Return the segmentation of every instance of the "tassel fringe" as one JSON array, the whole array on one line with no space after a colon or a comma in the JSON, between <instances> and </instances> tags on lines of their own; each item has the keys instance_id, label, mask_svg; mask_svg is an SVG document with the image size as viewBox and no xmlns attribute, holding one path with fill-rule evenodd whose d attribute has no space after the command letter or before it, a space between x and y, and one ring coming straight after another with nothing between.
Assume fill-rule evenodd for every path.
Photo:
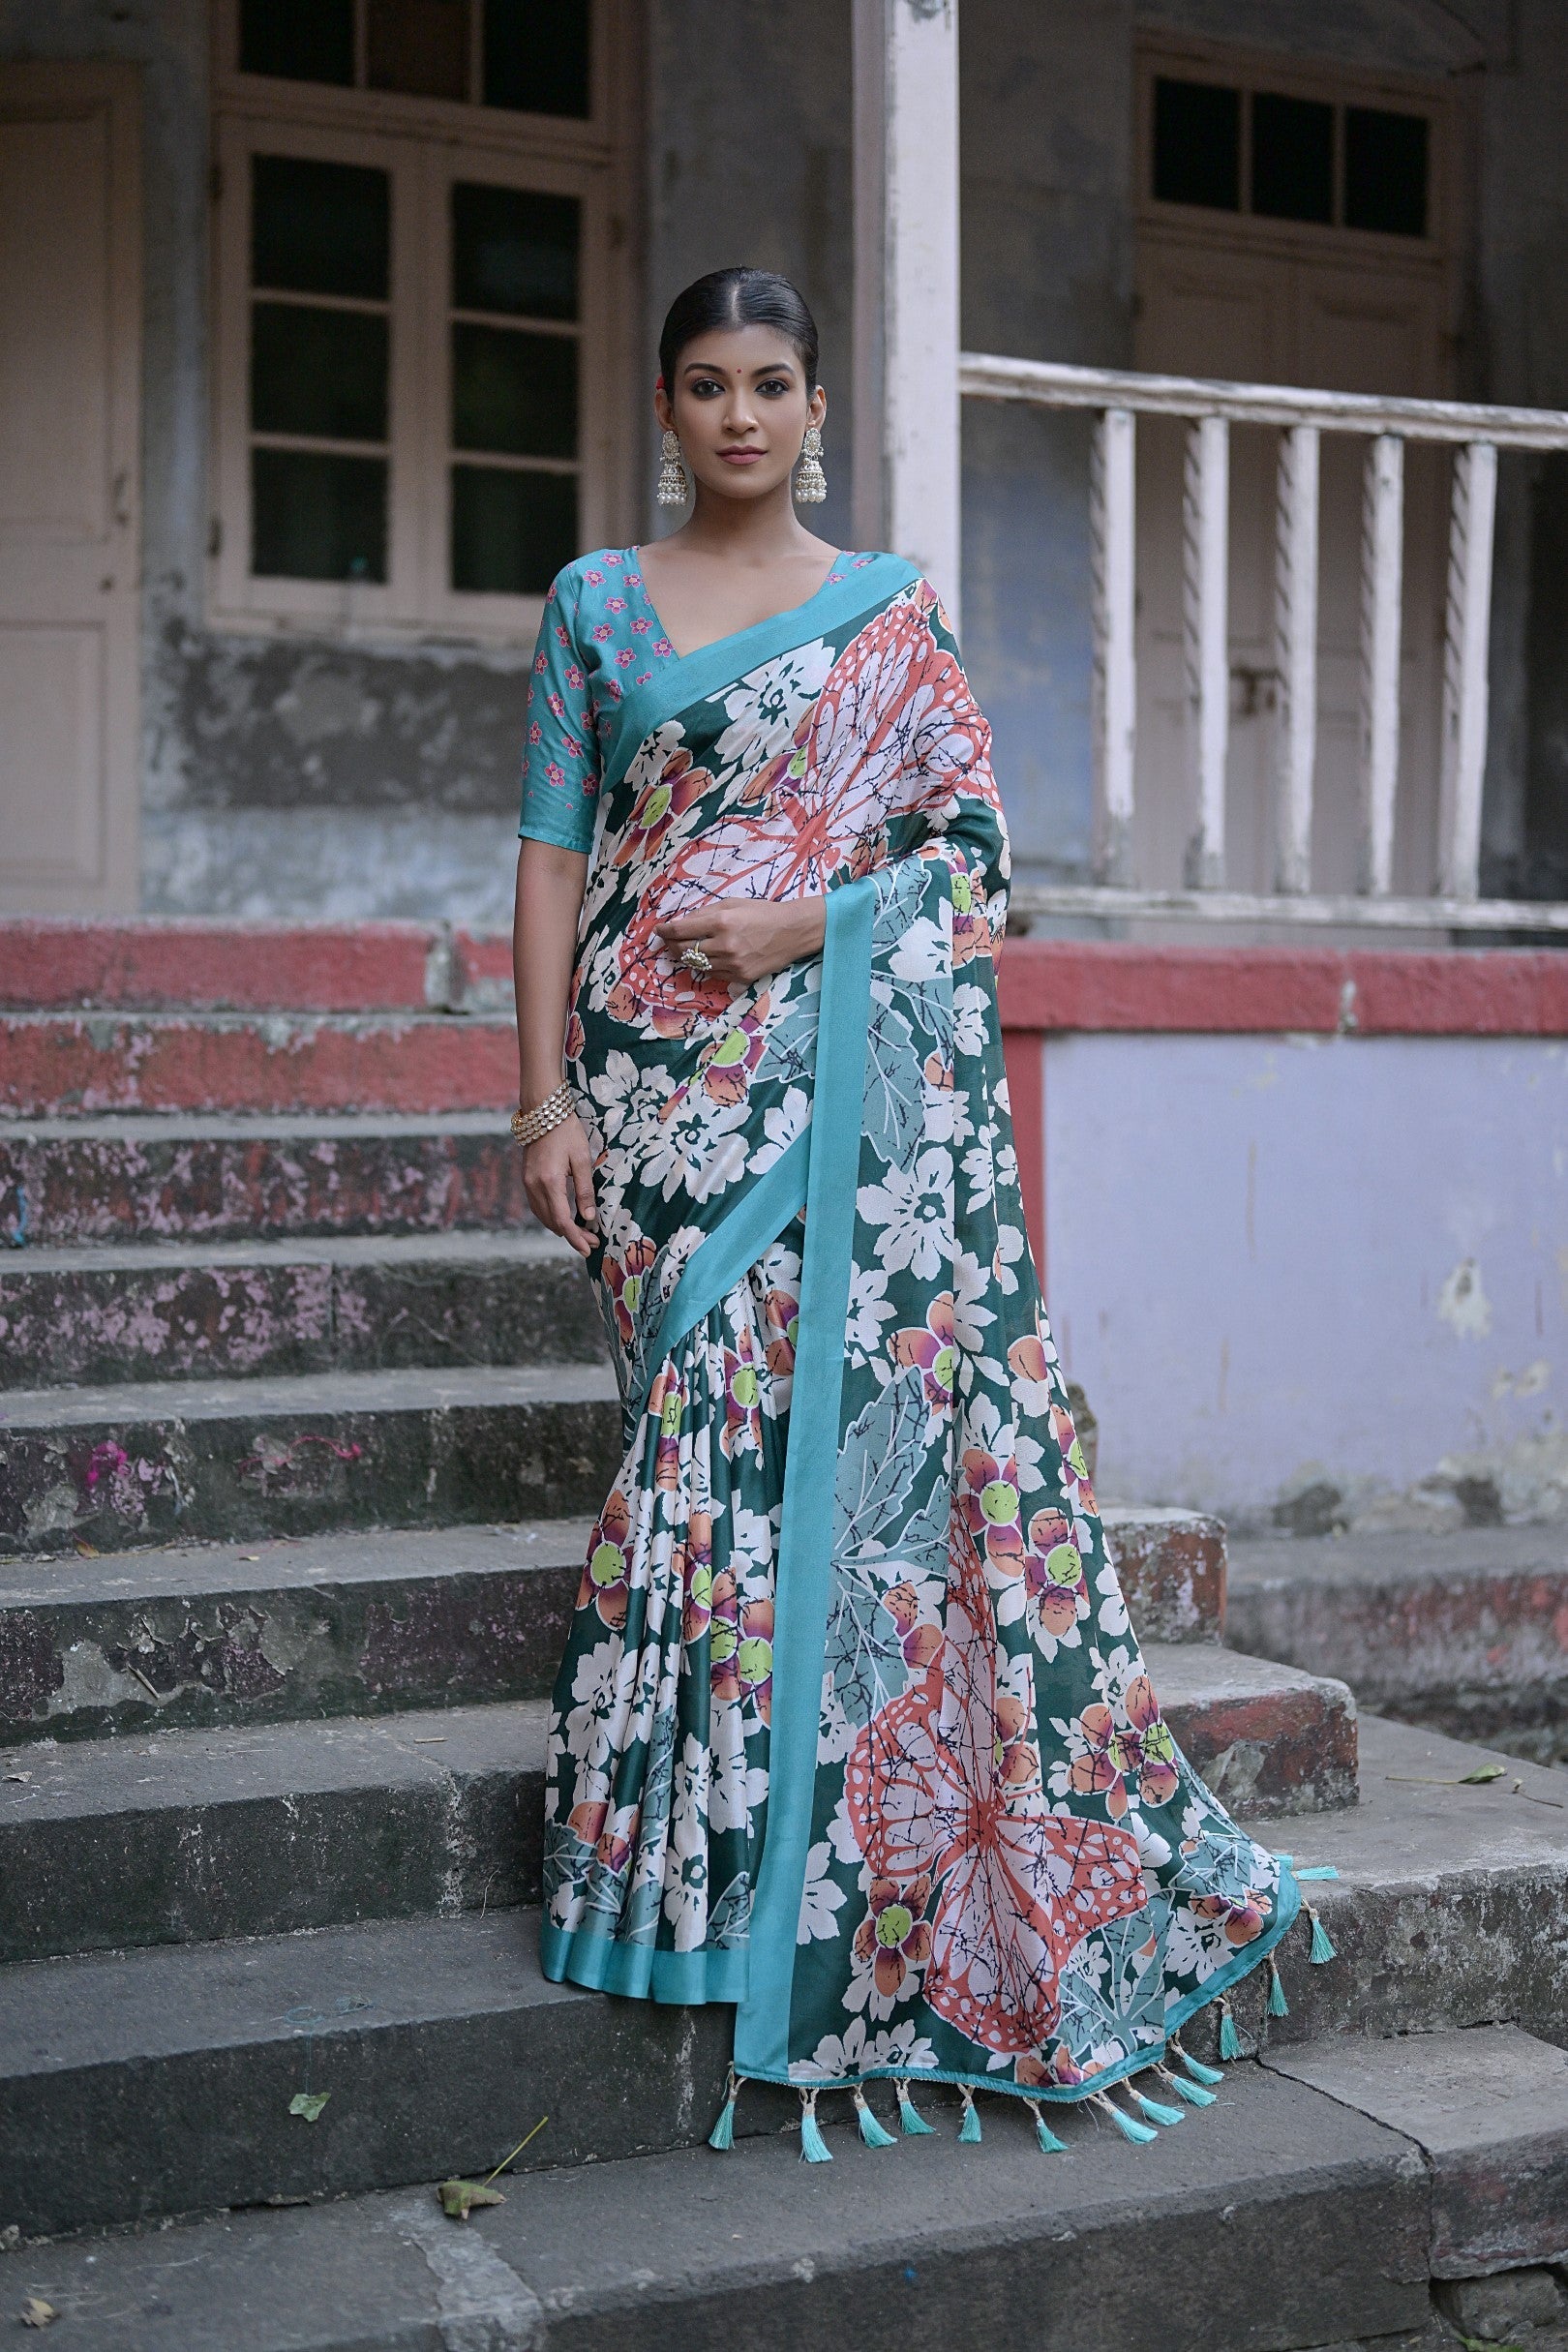
<instances>
[{"instance_id":1,"label":"tassel fringe","mask_svg":"<svg viewBox=\"0 0 1568 2352\"><path fill-rule=\"evenodd\" d=\"M1067 2153L1067 2146L1051 2129L1045 2121L1040 2102L1026 2097L1024 2103L1034 2119L1037 2141L1042 2153Z\"/></svg>"},{"instance_id":2,"label":"tassel fringe","mask_svg":"<svg viewBox=\"0 0 1568 2352\"><path fill-rule=\"evenodd\" d=\"M1268 1962L1269 1979L1269 1989L1267 2001L1267 2012L1270 2016L1284 2017L1290 2013L1277 1964L1272 1954Z\"/></svg>"},{"instance_id":3,"label":"tassel fringe","mask_svg":"<svg viewBox=\"0 0 1568 2352\"><path fill-rule=\"evenodd\" d=\"M858 2087L854 2094L854 2103L856 2107L860 2140L868 2148L879 2149L896 2145L894 2136L884 2127L870 2107L863 2090Z\"/></svg>"},{"instance_id":4,"label":"tassel fringe","mask_svg":"<svg viewBox=\"0 0 1568 2352\"><path fill-rule=\"evenodd\" d=\"M972 2090L966 2084L960 2087L964 2110L961 2127L958 2136L961 2143L976 2144L981 2141L981 2128Z\"/></svg>"},{"instance_id":5,"label":"tassel fringe","mask_svg":"<svg viewBox=\"0 0 1568 2352\"><path fill-rule=\"evenodd\" d=\"M1168 2038L1167 2046L1180 2060L1190 2077L1202 2084L1209 2085L1219 2085L1224 2081L1222 2071L1195 2060L1187 2052L1177 2036L1173 2035Z\"/></svg>"},{"instance_id":6,"label":"tassel fringe","mask_svg":"<svg viewBox=\"0 0 1568 2352\"><path fill-rule=\"evenodd\" d=\"M1168 2067L1161 2066L1155 2070L1177 2096L1191 2106L1201 2107L1216 2103L1216 2094L1185 2076L1177 2074Z\"/></svg>"},{"instance_id":7,"label":"tassel fringe","mask_svg":"<svg viewBox=\"0 0 1568 2352\"><path fill-rule=\"evenodd\" d=\"M1242 2057L1244 2052L1236 2027L1228 1996L1222 1995L1219 1997L1221 2015L1219 2044L1220 2055L1222 2061L1233 2061Z\"/></svg>"},{"instance_id":8,"label":"tassel fringe","mask_svg":"<svg viewBox=\"0 0 1568 2352\"><path fill-rule=\"evenodd\" d=\"M716 2152L727 2152L732 2149L734 2119L738 2095L743 2079L738 2077L733 2066L728 2069L725 2100L709 2139L708 2145Z\"/></svg>"},{"instance_id":9,"label":"tassel fringe","mask_svg":"<svg viewBox=\"0 0 1568 2352\"><path fill-rule=\"evenodd\" d=\"M800 2092L801 2109L800 2136L802 2160L813 2163L831 2162L831 2155L826 2144L816 2118L817 2091Z\"/></svg>"},{"instance_id":10,"label":"tassel fringe","mask_svg":"<svg viewBox=\"0 0 1568 2352\"><path fill-rule=\"evenodd\" d=\"M1091 2095L1091 2103L1102 2111L1126 2139L1132 2143L1145 2144L1155 2141L1159 2135L1153 2127L1128 2115L1114 2104L1105 2093Z\"/></svg>"},{"instance_id":11,"label":"tassel fringe","mask_svg":"<svg viewBox=\"0 0 1568 2352\"><path fill-rule=\"evenodd\" d=\"M1306 1906L1312 1929L1310 1952L1310 1962L1314 1965L1322 1965L1337 1958L1336 1948L1324 1928L1319 1914L1311 1906Z\"/></svg>"},{"instance_id":12,"label":"tassel fringe","mask_svg":"<svg viewBox=\"0 0 1568 2352\"><path fill-rule=\"evenodd\" d=\"M895 2083L902 2133L910 2136L934 2134L935 2128L922 2119L915 2108L907 2083L899 2078Z\"/></svg>"},{"instance_id":13,"label":"tassel fringe","mask_svg":"<svg viewBox=\"0 0 1568 2352\"><path fill-rule=\"evenodd\" d=\"M1133 2087L1129 2086L1131 2096L1144 2114L1157 2125L1171 2126L1182 2123L1185 2119L1181 2107L1174 2107L1157 2100Z\"/></svg>"}]
</instances>

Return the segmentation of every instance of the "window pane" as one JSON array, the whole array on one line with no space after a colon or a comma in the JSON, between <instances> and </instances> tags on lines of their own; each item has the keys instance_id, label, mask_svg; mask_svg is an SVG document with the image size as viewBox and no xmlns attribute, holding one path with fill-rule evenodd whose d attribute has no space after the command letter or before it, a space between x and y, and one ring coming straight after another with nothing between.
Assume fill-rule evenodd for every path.
<instances>
[{"instance_id":1,"label":"window pane","mask_svg":"<svg viewBox=\"0 0 1568 2352\"><path fill-rule=\"evenodd\" d=\"M253 156L252 282L262 287L386 299L388 289L390 235L389 175L383 170L289 157L260 155Z\"/></svg>"},{"instance_id":2,"label":"window pane","mask_svg":"<svg viewBox=\"0 0 1568 2352\"><path fill-rule=\"evenodd\" d=\"M1426 235L1429 127L1426 116L1349 106L1345 114L1345 168L1344 222L1350 227L1415 236Z\"/></svg>"},{"instance_id":3,"label":"window pane","mask_svg":"<svg viewBox=\"0 0 1568 2352\"><path fill-rule=\"evenodd\" d=\"M531 456L572 457L576 455L577 340L459 322L452 327L453 441L455 448Z\"/></svg>"},{"instance_id":4,"label":"window pane","mask_svg":"<svg viewBox=\"0 0 1568 2352\"><path fill-rule=\"evenodd\" d=\"M387 465L382 459L257 448L252 451L253 528L252 571L256 576L335 581L361 580L381 584L386 578Z\"/></svg>"},{"instance_id":5,"label":"window pane","mask_svg":"<svg viewBox=\"0 0 1568 2352\"><path fill-rule=\"evenodd\" d=\"M578 315L579 199L496 186L457 183L452 190L453 244L453 308L573 320Z\"/></svg>"},{"instance_id":6,"label":"window pane","mask_svg":"<svg viewBox=\"0 0 1568 2352\"><path fill-rule=\"evenodd\" d=\"M385 314L334 311L275 302L257 302L253 309L251 388L253 428L263 431L374 441L386 439L389 334Z\"/></svg>"},{"instance_id":7,"label":"window pane","mask_svg":"<svg viewBox=\"0 0 1568 2352\"><path fill-rule=\"evenodd\" d=\"M369 0L367 79L372 88L462 101L468 99L469 0Z\"/></svg>"},{"instance_id":8,"label":"window pane","mask_svg":"<svg viewBox=\"0 0 1568 2352\"><path fill-rule=\"evenodd\" d=\"M1240 97L1237 89L1161 77L1155 83L1154 195L1159 199L1236 212L1240 206Z\"/></svg>"},{"instance_id":9,"label":"window pane","mask_svg":"<svg viewBox=\"0 0 1568 2352\"><path fill-rule=\"evenodd\" d=\"M456 590L519 594L543 594L558 571L577 554L577 477L458 465L452 474L452 586Z\"/></svg>"},{"instance_id":10,"label":"window pane","mask_svg":"<svg viewBox=\"0 0 1568 2352\"><path fill-rule=\"evenodd\" d=\"M240 0L240 67L249 73L348 86L354 79L354 28L353 0Z\"/></svg>"},{"instance_id":11,"label":"window pane","mask_svg":"<svg viewBox=\"0 0 1568 2352\"><path fill-rule=\"evenodd\" d=\"M1260 92L1252 98L1252 213L1278 219L1329 224L1333 217L1333 108L1329 104Z\"/></svg>"},{"instance_id":12,"label":"window pane","mask_svg":"<svg viewBox=\"0 0 1568 2352\"><path fill-rule=\"evenodd\" d=\"M590 114L589 70L590 41L589 0L555 0L547 10L537 6L537 0L485 0L483 95L486 106L582 118Z\"/></svg>"}]
</instances>

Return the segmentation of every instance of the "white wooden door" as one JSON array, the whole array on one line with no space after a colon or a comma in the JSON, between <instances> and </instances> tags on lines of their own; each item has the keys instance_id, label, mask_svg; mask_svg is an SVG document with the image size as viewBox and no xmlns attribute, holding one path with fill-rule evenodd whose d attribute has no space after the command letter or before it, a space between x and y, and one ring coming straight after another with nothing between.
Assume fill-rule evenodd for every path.
<instances>
[{"instance_id":1,"label":"white wooden door","mask_svg":"<svg viewBox=\"0 0 1568 2352\"><path fill-rule=\"evenodd\" d=\"M1344 390L1440 397L1446 390L1437 273L1391 263L1382 252L1342 265L1324 256L1260 252L1146 225L1139 232L1136 366L1143 370ZM1174 419L1139 420L1137 579L1139 691L1134 864L1143 887L1178 887L1191 824L1183 761L1182 510L1184 427ZM1278 434L1237 426L1231 432L1229 623L1231 685L1226 794L1226 886L1259 892L1273 890L1273 715L1276 707L1273 593ZM1350 892L1357 887L1360 649L1361 489L1366 441L1324 434L1321 451L1318 713L1312 883L1316 891ZM1406 451L1401 767L1393 887L1421 893L1433 888L1446 460L1429 447Z\"/></svg>"},{"instance_id":2,"label":"white wooden door","mask_svg":"<svg viewBox=\"0 0 1568 2352\"><path fill-rule=\"evenodd\" d=\"M0 66L0 910L78 912L133 908L137 901L140 261L137 77L129 66L27 64Z\"/></svg>"}]
</instances>

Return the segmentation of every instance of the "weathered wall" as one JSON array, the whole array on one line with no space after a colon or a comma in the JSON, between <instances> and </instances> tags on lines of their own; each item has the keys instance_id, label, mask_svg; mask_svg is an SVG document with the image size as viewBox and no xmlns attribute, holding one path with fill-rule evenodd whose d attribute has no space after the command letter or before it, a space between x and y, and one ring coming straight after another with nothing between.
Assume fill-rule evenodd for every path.
<instances>
[{"instance_id":1,"label":"weathered wall","mask_svg":"<svg viewBox=\"0 0 1568 2352\"><path fill-rule=\"evenodd\" d=\"M1568 1512L1568 1046L1555 1040L1082 1035L1049 1040L1045 1052L1047 1295L1064 1357L1099 1414L1101 1483L1106 1494L1215 1508L1239 1526L1276 1517L1319 1532L1337 1517L1367 1523L1445 1524L1496 1508L1519 1517Z\"/></svg>"}]
</instances>

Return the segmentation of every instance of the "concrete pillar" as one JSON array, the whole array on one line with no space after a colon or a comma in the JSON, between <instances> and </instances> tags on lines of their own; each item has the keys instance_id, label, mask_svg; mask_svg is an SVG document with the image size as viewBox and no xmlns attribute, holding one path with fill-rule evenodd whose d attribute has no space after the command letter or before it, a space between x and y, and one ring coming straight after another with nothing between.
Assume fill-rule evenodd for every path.
<instances>
[{"instance_id":1,"label":"concrete pillar","mask_svg":"<svg viewBox=\"0 0 1568 2352\"><path fill-rule=\"evenodd\" d=\"M909 558L933 581L956 625L960 596L959 266L957 0L854 0L855 403L855 536L860 548L889 548Z\"/></svg>"}]
</instances>

